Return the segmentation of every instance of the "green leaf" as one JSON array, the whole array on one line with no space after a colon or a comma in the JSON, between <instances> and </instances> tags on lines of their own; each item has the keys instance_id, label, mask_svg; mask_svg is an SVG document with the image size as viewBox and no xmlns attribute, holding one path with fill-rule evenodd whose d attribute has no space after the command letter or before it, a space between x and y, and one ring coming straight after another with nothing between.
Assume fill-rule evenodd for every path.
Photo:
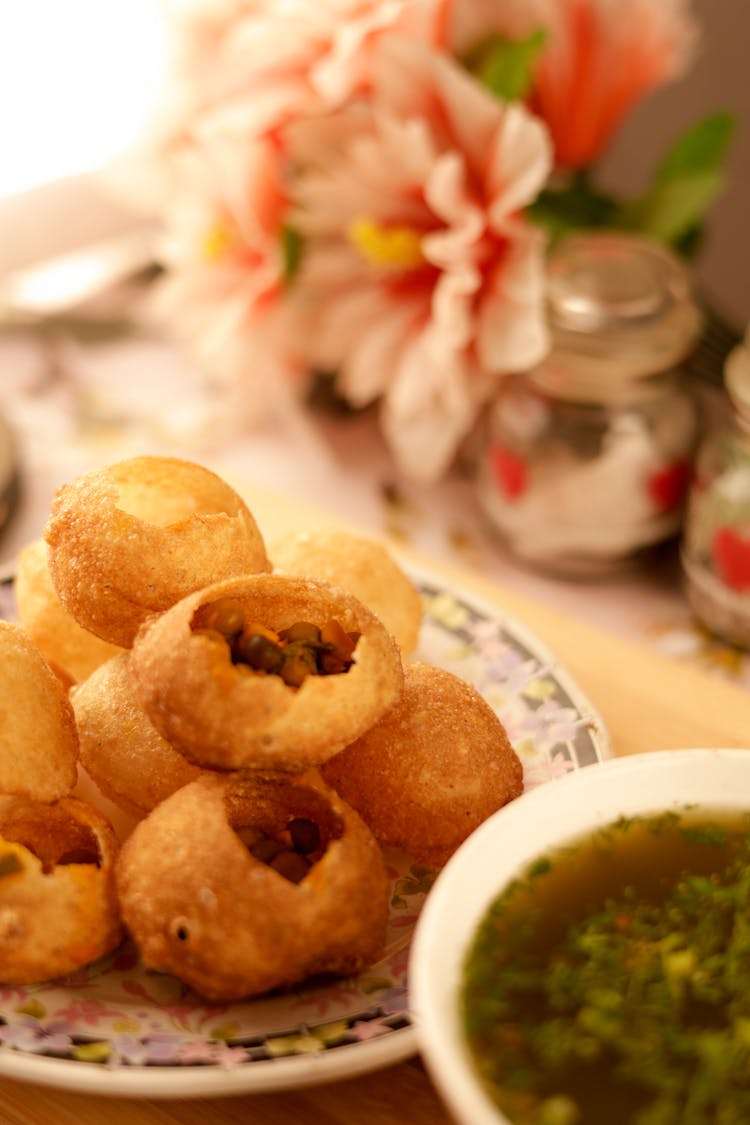
<instances>
[{"instance_id":1,"label":"green leaf","mask_svg":"<svg viewBox=\"0 0 750 1125\"><path fill-rule=\"evenodd\" d=\"M656 183L679 180L686 176L720 170L728 151L735 123L733 115L725 111L719 111L699 121L678 138L664 157L657 170L655 178Z\"/></svg>"},{"instance_id":2,"label":"green leaf","mask_svg":"<svg viewBox=\"0 0 750 1125\"><path fill-rule=\"evenodd\" d=\"M546 30L539 29L530 33L525 39L511 40L497 33L490 35L474 47L464 59L464 65L495 95L506 100L517 100L526 97L531 85L534 65L547 39Z\"/></svg>"},{"instance_id":3,"label":"green leaf","mask_svg":"<svg viewBox=\"0 0 750 1125\"><path fill-rule=\"evenodd\" d=\"M303 250L303 241L301 236L295 228L285 225L281 231L281 248L283 259L283 274L285 284L290 284L296 274L301 262Z\"/></svg>"},{"instance_id":4,"label":"green leaf","mask_svg":"<svg viewBox=\"0 0 750 1125\"><path fill-rule=\"evenodd\" d=\"M711 171L687 176L682 179L655 185L644 199L621 212L623 225L631 227L652 238L671 244L676 244L696 227L722 189L724 178L720 172Z\"/></svg>"},{"instance_id":5,"label":"green leaf","mask_svg":"<svg viewBox=\"0 0 750 1125\"><path fill-rule=\"evenodd\" d=\"M550 237L554 239L574 230L582 228L597 228L615 225L615 217L617 213L617 203L613 198L595 188L585 172L581 172L562 185L543 189L528 211L530 219L545 228Z\"/></svg>"},{"instance_id":6,"label":"green leaf","mask_svg":"<svg viewBox=\"0 0 750 1125\"><path fill-rule=\"evenodd\" d=\"M620 207L617 223L671 245L683 253L696 249L702 219L725 186L724 164L734 126L734 117L724 111L711 115L694 125L674 143L656 170L651 187L642 198Z\"/></svg>"}]
</instances>

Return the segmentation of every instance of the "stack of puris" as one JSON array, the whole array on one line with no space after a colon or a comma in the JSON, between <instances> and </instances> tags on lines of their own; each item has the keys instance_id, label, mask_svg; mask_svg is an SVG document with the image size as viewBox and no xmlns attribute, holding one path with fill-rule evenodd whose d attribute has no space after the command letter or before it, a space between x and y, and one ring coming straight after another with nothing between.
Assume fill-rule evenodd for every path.
<instances>
[{"instance_id":1,"label":"stack of puris","mask_svg":"<svg viewBox=\"0 0 750 1125\"><path fill-rule=\"evenodd\" d=\"M474 688L447 671L409 660L418 645L422 603L411 581L381 545L360 536L312 530L288 537L269 552L251 512L228 484L202 466L169 458L141 457L86 474L57 493L42 542L21 553L17 588L21 634L63 700L68 687L74 716L66 770L75 770L75 758L98 792L137 820L116 858L101 844L71 851L112 883L115 907L147 967L171 972L210 1000L229 1001L288 986L316 972L354 974L377 960L384 948L391 890L380 844L395 845L424 862L440 865L483 819L522 791L521 765L497 716ZM0 813L0 847L12 858L21 847L40 865L62 862L35 833L5 830ZM0 919L19 872L3 875L0 849ZM34 965L35 980L66 971L51 961ZM0 979L5 979L5 932L0 921ZM120 930L92 952L93 958L110 949ZM54 803L63 794L52 788L41 798Z\"/></svg>"}]
</instances>

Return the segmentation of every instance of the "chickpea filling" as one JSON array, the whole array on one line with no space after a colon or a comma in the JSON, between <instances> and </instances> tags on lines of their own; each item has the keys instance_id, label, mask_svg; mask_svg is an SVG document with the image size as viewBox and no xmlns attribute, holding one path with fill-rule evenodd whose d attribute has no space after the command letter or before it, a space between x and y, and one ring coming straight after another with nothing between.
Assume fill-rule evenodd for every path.
<instances>
[{"instance_id":1,"label":"chickpea filling","mask_svg":"<svg viewBox=\"0 0 750 1125\"><path fill-rule=\"evenodd\" d=\"M260 829L250 826L237 829L237 834L253 857L270 867L289 881L296 884L301 882L325 850L320 829L315 821L305 817L292 817L284 830L275 835L268 834Z\"/></svg>"},{"instance_id":2,"label":"chickpea filling","mask_svg":"<svg viewBox=\"0 0 750 1125\"><path fill-rule=\"evenodd\" d=\"M220 639L228 645L233 663L251 670L256 673L278 675L288 686L299 687L309 675L329 675L347 673L354 662L354 652L361 634L347 631L334 618L321 626L305 621L299 621L284 629L275 631L257 622L247 622L242 604L235 599L223 598L202 607L196 615L193 625L194 632Z\"/></svg>"}]
</instances>

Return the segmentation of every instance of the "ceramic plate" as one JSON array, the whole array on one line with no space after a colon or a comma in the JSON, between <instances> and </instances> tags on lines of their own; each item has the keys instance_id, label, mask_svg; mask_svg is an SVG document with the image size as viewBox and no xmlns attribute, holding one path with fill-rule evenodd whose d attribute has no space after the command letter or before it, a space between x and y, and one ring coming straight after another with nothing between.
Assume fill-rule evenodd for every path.
<instances>
[{"instance_id":1,"label":"ceramic plate","mask_svg":"<svg viewBox=\"0 0 750 1125\"><path fill-rule=\"evenodd\" d=\"M171 976L142 970L133 947L125 944L105 960L63 979L33 987L0 987L0 1075L95 1093L155 1097L210 1096L287 1088L353 1076L400 1060L416 1052L416 1040L410 1021L407 970L411 936L435 873L391 851L386 856L393 882L386 954L377 964L355 978L306 984L294 991L231 1005L208 1005ZM516 620L425 573L411 573L422 592L425 614L418 657L470 680L496 710L523 761L526 790L610 756L609 743L601 719L568 674L536 637ZM13 587L8 581L0 589L2 616L13 617Z\"/></svg>"}]
</instances>

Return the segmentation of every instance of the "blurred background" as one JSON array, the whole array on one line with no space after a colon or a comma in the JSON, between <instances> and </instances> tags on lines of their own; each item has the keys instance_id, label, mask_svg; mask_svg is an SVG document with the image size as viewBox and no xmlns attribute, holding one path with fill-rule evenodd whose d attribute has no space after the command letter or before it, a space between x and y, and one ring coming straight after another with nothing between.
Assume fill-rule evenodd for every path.
<instances>
[{"instance_id":1,"label":"blurred background","mask_svg":"<svg viewBox=\"0 0 750 1125\"><path fill-rule=\"evenodd\" d=\"M131 228L136 218L101 182L101 171L138 140L159 89L166 51L161 0L27 0L21 5L0 5L0 274Z\"/></svg>"},{"instance_id":2,"label":"blurred background","mask_svg":"<svg viewBox=\"0 0 750 1125\"><path fill-rule=\"evenodd\" d=\"M169 60L164 7L180 4L202 10L213 0L27 0L0 5L0 568L11 574L18 548L38 535L58 484L104 462L153 451L199 460L228 478L326 505L341 517L413 544L438 556L455 557L528 594L689 659L697 658L750 685L750 658L716 645L708 632L698 629L682 594L677 540L611 585L560 583L513 559L488 527L473 476L482 446L470 434L456 472L435 485L408 479L395 464L372 411L336 411L335 396L310 397L311 410L293 410L282 395L268 424L249 433L240 384L235 395L207 379L199 364L151 328L142 300L155 273L144 270L110 292L89 278L88 304L77 299L74 275L57 276L58 307L48 304L37 266L89 247L75 267L107 264L111 249L126 269L154 262L153 221L113 188L159 103ZM736 119L723 194L712 206L694 270L704 304L729 322L731 344L750 322L750 224L747 217L747 186L750 181L750 87L747 56L750 28L749 0L691 0L702 33L698 56L684 80L666 86L627 114L604 161L595 161L598 187L632 199L643 192L672 142L703 117L724 109ZM713 376L701 381L702 423L719 420L726 403L721 379L726 347L711 347L693 373ZM750 535L742 543L742 617L750 643ZM637 472L616 467L615 484L642 491ZM688 480L680 461L666 466L666 484ZM742 493L750 527L750 444ZM217 12L232 13L232 0L215 0ZM41 300L36 309L27 302L30 287ZM750 350L745 349L746 379L750 389ZM618 521L622 507L606 502ZM675 433L671 417L662 432Z\"/></svg>"},{"instance_id":3,"label":"blurred background","mask_svg":"<svg viewBox=\"0 0 750 1125\"><path fill-rule=\"evenodd\" d=\"M0 274L93 241L121 234L142 220L102 183L101 171L138 139L158 91L166 54L161 0L24 0L23 4L0 6ZM750 4L745 0L695 0L694 7L704 31L700 57L685 80L653 95L627 118L604 164L605 182L626 192L640 188L672 138L698 118L719 107L733 111L737 118L726 191L713 209L697 269L699 283L715 308L741 327L750 320L750 224L747 220L747 186L750 181L750 88L747 53L750 36Z\"/></svg>"}]
</instances>

